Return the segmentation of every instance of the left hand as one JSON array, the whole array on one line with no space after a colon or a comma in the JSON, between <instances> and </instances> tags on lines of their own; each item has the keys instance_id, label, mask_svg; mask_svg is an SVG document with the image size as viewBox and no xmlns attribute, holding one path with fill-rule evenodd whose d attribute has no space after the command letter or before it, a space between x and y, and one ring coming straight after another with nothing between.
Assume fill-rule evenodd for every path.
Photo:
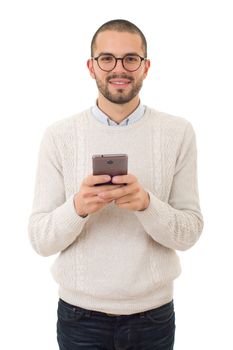
<instances>
[{"instance_id":1,"label":"left hand","mask_svg":"<svg viewBox=\"0 0 233 350\"><path fill-rule=\"evenodd\" d=\"M113 200L118 207L134 211L139 211L144 210L148 207L150 200L149 195L143 188L139 183L136 177L130 173L126 175L116 176L111 179L112 183L117 185L122 184L121 188L114 189L107 191L100 192L98 195L102 200L107 201Z\"/></svg>"}]
</instances>

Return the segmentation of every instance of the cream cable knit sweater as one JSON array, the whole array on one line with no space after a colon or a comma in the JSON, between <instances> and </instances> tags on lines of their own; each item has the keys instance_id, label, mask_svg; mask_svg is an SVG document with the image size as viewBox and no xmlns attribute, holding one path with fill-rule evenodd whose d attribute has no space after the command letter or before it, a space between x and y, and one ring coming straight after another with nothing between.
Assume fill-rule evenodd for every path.
<instances>
[{"instance_id":1,"label":"cream cable knit sweater","mask_svg":"<svg viewBox=\"0 0 233 350\"><path fill-rule=\"evenodd\" d=\"M131 314L157 307L171 300L173 296L173 281L180 273L179 259L174 250L185 250L191 247L199 238L203 225L199 204L196 167L196 150L195 135L191 124L184 119L156 111L147 107L144 116L136 123L123 127L113 127L102 124L93 117L90 110L60 121L54 124L47 129L41 143L33 207L29 222L29 236L34 249L44 257L60 252L52 268L53 276L59 284L59 296L69 303L88 309L117 314ZM83 178L92 173L92 154L127 153L129 160L129 173L134 174L142 185L150 194L150 206L144 211L134 212L118 208L112 203L98 212L83 218L79 217L75 210L73 200L74 194L78 191Z\"/></svg>"}]
</instances>

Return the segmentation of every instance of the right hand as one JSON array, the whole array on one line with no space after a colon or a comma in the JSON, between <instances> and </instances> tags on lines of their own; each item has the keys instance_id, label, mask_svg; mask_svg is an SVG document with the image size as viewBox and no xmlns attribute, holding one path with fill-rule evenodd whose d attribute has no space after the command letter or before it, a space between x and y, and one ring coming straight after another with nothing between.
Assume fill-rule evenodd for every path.
<instances>
[{"instance_id":1,"label":"right hand","mask_svg":"<svg viewBox=\"0 0 233 350\"><path fill-rule=\"evenodd\" d=\"M116 189L123 186L121 185L106 185L94 186L97 184L108 183L111 179L111 177L107 175L90 175L83 179L79 192L75 194L74 199L74 203L77 214L82 217L85 217L90 214L96 212L109 204L113 199L109 200L101 198L97 195L101 192Z\"/></svg>"}]
</instances>

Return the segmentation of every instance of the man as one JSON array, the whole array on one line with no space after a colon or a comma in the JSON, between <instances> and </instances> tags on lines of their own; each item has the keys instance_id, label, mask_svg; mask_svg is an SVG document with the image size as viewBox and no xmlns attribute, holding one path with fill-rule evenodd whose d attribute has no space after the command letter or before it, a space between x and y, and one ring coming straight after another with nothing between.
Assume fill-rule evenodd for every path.
<instances>
[{"instance_id":1,"label":"man","mask_svg":"<svg viewBox=\"0 0 233 350\"><path fill-rule=\"evenodd\" d=\"M180 273L180 265L175 250L186 250L195 244L199 237L203 226L198 197L195 135L191 124L183 118L171 116L142 105L139 98L139 92L149 70L150 62L147 58L147 46L145 36L134 24L124 20L113 20L102 25L94 35L91 46L91 57L87 63L91 77L96 80L99 92L96 105L89 110L58 122L48 128L41 143L33 209L29 224L29 232L32 245L39 254L47 256L60 252L52 270L55 279L59 285L59 295L57 333L59 346L61 350L94 349L173 349L175 329L175 319L173 301L173 281ZM111 178L107 175L92 175L92 154L128 153L128 175L115 176ZM113 184L106 184L111 180Z\"/></svg>"}]
</instances>

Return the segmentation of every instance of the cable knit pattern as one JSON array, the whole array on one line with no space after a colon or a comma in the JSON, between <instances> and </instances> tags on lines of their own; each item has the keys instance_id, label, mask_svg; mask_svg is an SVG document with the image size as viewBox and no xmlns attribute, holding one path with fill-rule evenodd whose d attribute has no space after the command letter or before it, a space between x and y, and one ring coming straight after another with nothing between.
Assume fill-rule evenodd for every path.
<instances>
[{"instance_id":1,"label":"cable knit pattern","mask_svg":"<svg viewBox=\"0 0 233 350\"><path fill-rule=\"evenodd\" d=\"M59 286L59 296L67 302L84 308L116 314L131 314L157 307L171 300L173 296L173 281L180 273L180 262L175 250L187 250L199 239L203 226L198 196L196 146L195 135L191 124L183 118L168 115L147 107L144 116L133 124L123 127L110 126L102 124L94 118L89 110L55 123L46 130L40 148L33 206L29 222L29 236L33 247L40 255L47 256L59 253L52 268L52 273ZM134 174L150 196L150 204L146 210L134 212L118 208L112 203L95 213L84 218L78 216L74 208L73 197L78 190L84 177L92 173L92 154L127 153L129 160L129 173Z\"/></svg>"}]
</instances>

